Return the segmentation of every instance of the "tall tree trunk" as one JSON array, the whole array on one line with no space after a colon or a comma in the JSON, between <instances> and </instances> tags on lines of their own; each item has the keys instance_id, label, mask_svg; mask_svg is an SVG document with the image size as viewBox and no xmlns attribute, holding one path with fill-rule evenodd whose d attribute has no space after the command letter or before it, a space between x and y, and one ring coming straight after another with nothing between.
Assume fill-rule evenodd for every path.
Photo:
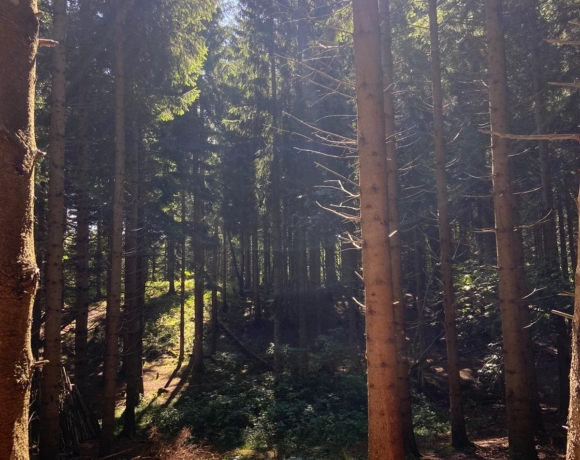
<instances>
[{"instance_id":1,"label":"tall tree trunk","mask_svg":"<svg viewBox=\"0 0 580 460\"><path fill-rule=\"evenodd\" d=\"M566 233L564 216L563 205L563 200L558 200L557 212L558 216L558 234L559 232L560 258L561 269L563 277L568 283L570 276L568 261L568 254L566 240Z\"/></svg>"},{"instance_id":2,"label":"tall tree trunk","mask_svg":"<svg viewBox=\"0 0 580 460\"><path fill-rule=\"evenodd\" d=\"M327 290L331 290L336 287L337 280L336 267L336 241L335 236L336 235L332 234L327 236L324 246L324 256L325 278L325 287Z\"/></svg>"},{"instance_id":3,"label":"tall tree trunk","mask_svg":"<svg viewBox=\"0 0 580 460\"><path fill-rule=\"evenodd\" d=\"M61 319L64 281L63 276L64 237L65 227L65 204L64 200L65 186L64 170L65 160L65 133L66 111L65 101L66 85L66 0L54 0L53 5L53 38L60 43L53 50L53 71L51 95L51 121L49 159L49 179L47 225L47 244L46 303L44 337L44 351L43 356L48 362L43 368L41 388L40 439L40 452L42 460L51 460L57 457L59 452L59 403L61 368Z\"/></svg>"},{"instance_id":4,"label":"tall tree trunk","mask_svg":"<svg viewBox=\"0 0 580 460\"><path fill-rule=\"evenodd\" d=\"M82 394L86 389L87 367L86 368L87 356L88 322L89 306L89 272L88 274L90 225L88 204L89 190L87 185L89 180L90 155L88 133L89 113L87 105L89 101L84 96L81 103L82 109L80 121L79 137L81 142L78 163L78 188L77 211L76 254L76 275L75 324L75 361L74 375L75 383Z\"/></svg>"},{"instance_id":5,"label":"tall tree trunk","mask_svg":"<svg viewBox=\"0 0 580 460\"><path fill-rule=\"evenodd\" d=\"M574 212L574 206L573 199L568 193L565 202L566 209L567 227L569 245L569 249L571 261L574 268L577 266L577 241L575 237L574 220L577 216Z\"/></svg>"},{"instance_id":6,"label":"tall tree trunk","mask_svg":"<svg viewBox=\"0 0 580 460\"><path fill-rule=\"evenodd\" d=\"M222 296L222 310L225 311L227 310L227 291L228 269L228 258L227 253L228 255L227 244L227 232L224 224L223 232L222 237L222 250L223 254L222 269L222 281L223 285Z\"/></svg>"},{"instance_id":7,"label":"tall tree trunk","mask_svg":"<svg viewBox=\"0 0 580 460\"><path fill-rule=\"evenodd\" d=\"M201 173L201 159L197 158L194 172L196 179L197 189L197 193L194 199L193 217L194 231L194 309L195 313L194 322L193 372L200 373L204 371L203 352L204 308L204 251L202 233L204 203L201 197L201 191L203 187L203 177Z\"/></svg>"},{"instance_id":8,"label":"tall tree trunk","mask_svg":"<svg viewBox=\"0 0 580 460\"><path fill-rule=\"evenodd\" d=\"M136 433L136 426L135 411L139 401L139 390L141 386L139 381L141 377L139 364L141 360L139 342L141 307L139 302L138 267L139 247L138 243L139 221L139 147L140 137L137 123L134 119L131 125L131 141L127 157L127 186L128 208L125 230L125 311L126 315L125 322L125 337L123 355L127 379L126 386L126 404L123 423L123 435L132 438Z\"/></svg>"},{"instance_id":9,"label":"tall tree trunk","mask_svg":"<svg viewBox=\"0 0 580 460\"><path fill-rule=\"evenodd\" d=\"M420 455L414 435L411 406L411 398L409 384L409 369L406 346L406 341L402 268L401 241L399 224L398 199L395 114L393 65L392 46L392 36L389 0L380 0L382 51L381 55L383 74L384 102L383 108L384 112L388 181L387 189L388 209L388 221L390 236L390 247L392 262L393 299L395 311L395 321L397 352L397 366L403 436L405 452L415 456Z\"/></svg>"},{"instance_id":10,"label":"tall tree trunk","mask_svg":"<svg viewBox=\"0 0 580 460\"><path fill-rule=\"evenodd\" d=\"M186 217L185 180L183 179L180 195L181 203L181 220L182 226L181 249L181 266L180 289L180 328L179 347L178 366L181 366L185 358L185 325L186 321L185 314L185 292L186 270L186 242L187 226Z\"/></svg>"},{"instance_id":11,"label":"tall tree trunk","mask_svg":"<svg viewBox=\"0 0 580 460\"><path fill-rule=\"evenodd\" d=\"M538 146L542 192L545 218L542 228L544 251L544 267L548 276L560 276L558 260L557 235L550 163L548 141L539 141ZM528 13L528 25L530 33L532 78L533 79L534 107L537 134L543 134L545 130L546 110L544 96L546 90L542 72L542 65L540 47L542 40L538 27L538 0L527 0L526 9Z\"/></svg>"},{"instance_id":12,"label":"tall tree trunk","mask_svg":"<svg viewBox=\"0 0 580 460\"><path fill-rule=\"evenodd\" d=\"M270 14L268 21L269 32L268 55L270 67L271 115L273 128L272 139L272 161L270 175L271 191L272 241L273 263L274 303L274 367L277 372L282 371L282 360L279 349L280 344L281 322L283 310L285 260L284 259L282 235L282 219L281 180L281 153L278 148L278 115L277 84L275 47L274 0L269 4Z\"/></svg>"},{"instance_id":13,"label":"tall tree trunk","mask_svg":"<svg viewBox=\"0 0 580 460\"><path fill-rule=\"evenodd\" d=\"M297 266L297 289L298 311L299 336L300 360L300 370L303 375L307 373L308 369L308 301L307 297L308 291L308 266L306 246L307 235L303 224L299 223L297 231L297 257L298 261Z\"/></svg>"},{"instance_id":14,"label":"tall tree trunk","mask_svg":"<svg viewBox=\"0 0 580 460\"><path fill-rule=\"evenodd\" d=\"M94 260L95 266L95 282L96 298L100 300L103 296L102 291L102 274L103 270L102 261L102 250L103 228L103 221L101 217L101 211L99 207L97 217L96 240L95 256Z\"/></svg>"},{"instance_id":15,"label":"tall tree trunk","mask_svg":"<svg viewBox=\"0 0 580 460\"><path fill-rule=\"evenodd\" d=\"M114 68L115 90L115 163L111 244L110 286L107 299L106 324L106 352L104 366L104 389L102 419L102 427L100 445L100 456L110 455L114 436L117 371L119 359L119 334L122 278L124 182L125 150L125 88L124 65L124 0L115 0L115 63Z\"/></svg>"},{"instance_id":16,"label":"tall tree trunk","mask_svg":"<svg viewBox=\"0 0 580 460\"><path fill-rule=\"evenodd\" d=\"M387 200L387 157L386 153L379 14L377 2L372 0L353 0L354 44L358 130L358 147L360 174L360 205L363 246L363 269L365 284L367 352L368 386L369 460L398 459L404 458L397 366L397 350L395 342L395 326L391 258L388 220L389 204Z\"/></svg>"},{"instance_id":17,"label":"tall tree trunk","mask_svg":"<svg viewBox=\"0 0 580 460\"><path fill-rule=\"evenodd\" d=\"M255 207L252 225L252 285L254 309L255 314L254 319L255 323L259 325L262 321L262 312L260 296L260 280L259 247L258 228L259 212Z\"/></svg>"},{"instance_id":18,"label":"tall tree trunk","mask_svg":"<svg viewBox=\"0 0 580 460\"><path fill-rule=\"evenodd\" d=\"M443 97L441 79L441 68L437 14L437 0L429 0L429 7L431 50L432 79L434 127L435 155L439 228L439 243L443 289L443 299L448 368L452 439L452 445L457 448L463 448L469 445L465 427L460 381L455 308L456 306L453 286L452 249L452 236L450 222L444 139Z\"/></svg>"},{"instance_id":19,"label":"tall tree trunk","mask_svg":"<svg viewBox=\"0 0 580 460\"><path fill-rule=\"evenodd\" d=\"M576 460L580 459L580 264L576 266L575 279L575 303L573 323L572 340L572 354L570 378L570 403L568 415L568 428L567 449L566 460ZM580 190L578 196L578 203L580 203ZM577 213L580 217L580 212Z\"/></svg>"},{"instance_id":20,"label":"tall tree trunk","mask_svg":"<svg viewBox=\"0 0 580 460\"><path fill-rule=\"evenodd\" d=\"M515 218L516 211L513 207L513 185L511 180L508 145L507 140L497 136L492 136L492 179L496 229L500 301L504 355L508 434L510 459L537 459L534 442L530 389L528 385L528 376L521 314L518 268L518 258L516 253ZM509 133L509 121L507 111L507 89L503 27L502 0L485 0L485 7L488 47L487 51L489 82L490 115L492 132Z\"/></svg>"},{"instance_id":21,"label":"tall tree trunk","mask_svg":"<svg viewBox=\"0 0 580 460\"><path fill-rule=\"evenodd\" d=\"M28 409L33 362L30 344L30 322L39 275L35 260L33 231L34 225L34 164L38 155L34 135L35 60L38 44L37 0L23 0L18 2L4 2L0 16L0 104L0 219L0 284L0 367L2 374L0 381L0 400L2 404L2 416L0 420L0 458L15 460L29 460L28 432Z\"/></svg>"},{"instance_id":22,"label":"tall tree trunk","mask_svg":"<svg viewBox=\"0 0 580 460\"><path fill-rule=\"evenodd\" d=\"M176 295L175 284L175 274L176 256L175 252L176 248L175 236L170 235L167 240L167 248L166 246L167 254L167 277L169 284L168 295Z\"/></svg>"},{"instance_id":23,"label":"tall tree trunk","mask_svg":"<svg viewBox=\"0 0 580 460\"><path fill-rule=\"evenodd\" d=\"M220 249L218 244L213 251L211 277L211 319L210 328L211 326L210 356L214 356L217 348L218 328L218 289L219 269ZM214 230L214 238L219 242L219 227L216 219Z\"/></svg>"}]
</instances>

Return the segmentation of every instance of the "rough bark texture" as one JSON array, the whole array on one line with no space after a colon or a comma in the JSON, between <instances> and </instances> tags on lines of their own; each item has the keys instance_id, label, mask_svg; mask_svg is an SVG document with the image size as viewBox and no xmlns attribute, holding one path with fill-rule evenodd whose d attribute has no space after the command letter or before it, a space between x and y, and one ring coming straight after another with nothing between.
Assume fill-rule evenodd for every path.
<instances>
[{"instance_id":1,"label":"rough bark texture","mask_svg":"<svg viewBox=\"0 0 580 460\"><path fill-rule=\"evenodd\" d=\"M35 0L15 2L5 2L0 10L0 99L0 194L0 226L4 231L0 232L0 354L0 399L2 403L2 416L0 420L0 458L15 460L28 460L28 408L33 362L30 344L31 335L30 330L33 304L39 275L35 259L33 233L34 169L37 153L34 135L34 110L35 58L38 45L38 33L37 4Z\"/></svg>"},{"instance_id":2,"label":"rough bark texture","mask_svg":"<svg viewBox=\"0 0 580 460\"><path fill-rule=\"evenodd\" d=\"M452 252L452 235L450 226L449 207L444 140L443 100L441 80L441 70L437 13L437 0L429 0L432 77L435 154L438 210L441 271L443 286L443 300L445 320L445 330L447 354L451 418L452 440L452 445L457 448L462 448L470 445L466 433L460 384L459 363L455 307L455 299L453 285L453 271L451 258Z\"/></svg>"},{"instance_id":3,"label":"rough bark texture","mask_svg":"<svg viewBox=\"0 0 580 460\"><path fill-rule=\"evenodd\" d=\"M495 217L498 264L500 305L502 324L506 389L507 421L510 458L514 460L533 459L538 458L535 449L529 386L521 315L518 268L518 258L516 253L515 214L512 183L510 175L509 154L507 140L496 136L492 136L492 180ZM493 132L502 133L509 133L509 121L507 113L507 90L503 28L502 0L486 0L485 7L488 48L487 52L488 64L491 127Z\"/></svg>"},{"instance_id":4,"label":"rough bark texture","mask_svg":"<svg viewBox=\"0 0 580 460\"><path fill-rule=\"evenodd\" d=\"M580 460L580 265L577 265L575 275L575 305L573 322L572 343L572 356L570 376L570 400L568 416L568 426L567 451L566 460ZM580 192L579 190L578 203L580 203Z\"/></svg>"},{"instance_id":5,"label":"rough bark texture","mask_svg":"<svg viewBox=\"0 0 580 460\"><path fill-rule=\"evenodd\" d=\"M41 388L40 437L40 452L42 460L52 460L58 456L59 448L59 401L61 369L61 320L63 297L63 266L65 215L64 191L65 185L64 171L65 155L65 132L66 110L65 102L66 80L66 48L65 44L66 28L66 0L53 0L53 39L60 43L53 49L53 71L51 93L51 122L49 156L49 179L47 225L47 245L46 306L44 336L44 349L43 358L49 362L43 368Z\"/></svg>"},{"instance_id":6,"label":"rough bark texture","mask_svg":"<svg viewBox=\"0 0 580 460\"><path fill-rule=\"evenodd\" d=\"M363 268L365 285L369 420L369 460L402 459L404 455L397 369L397 350L395 340L395 326L388 219L387 186L387 168L380 42L380 31L378 5L372 0L354 0L353 5L357 116L358 124L358 147L360 171L360 201L362 234Z\"/></svg>"},{"instance_id":7,"label":"rough bark texture","mask_svg":"<svg viewBox=\"0 0 580 460\"><path fill-rule=\"evenodd\" d=\"M395 308L395 323L397 346L399 393L405 452L416 456L420 454L414 435L411 406L411 398L409 386L409 369L406 346L406 340L402 267L401 241L399 225L396 141L393 63L392 48L392 37L389 0L381 0L380 4L382 47L385 129L388 181L388 216L392 265L393 297Z\"/></svg>"},{"instance_id":8,"label":"rough bark texture","mask_svg":"<svg viewBox=\"0 0 580 460\"><path fill-rule=\"evenodd\" d=\"M110 282L107 298L106 325L106 351L104 363L104 389L100 451L101 457L110 454L114 435L117 370L119 359L118 343L119 335L122 274L123 240L124 169L125 157L125 93L123 32L124 24L124 0L116 0L115 5L115 64L114 68L115 88L115 174L113 198L113 213L112 220Z\"/></svg>"}]
</instances>

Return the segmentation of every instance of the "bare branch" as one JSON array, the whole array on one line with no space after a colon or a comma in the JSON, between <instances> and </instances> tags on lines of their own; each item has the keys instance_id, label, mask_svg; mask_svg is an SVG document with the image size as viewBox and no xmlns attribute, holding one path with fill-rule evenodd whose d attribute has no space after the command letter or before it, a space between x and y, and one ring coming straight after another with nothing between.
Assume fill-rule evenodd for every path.
<instances>
[{"instance_id":1,"label":"bare branch","mask_svg":"<svg viewBox=\"0 0 580 460\"><path fill-rule=\"evenodd\" d=\"M486 134L501 138L513 140L522 140L539 141L544 140L548 141L567 140L575 140L580 141L580 134L563 134L541 135L517 135L500 133L484 130L480 130L481 134Z\"/></svg>"}]
</instances>

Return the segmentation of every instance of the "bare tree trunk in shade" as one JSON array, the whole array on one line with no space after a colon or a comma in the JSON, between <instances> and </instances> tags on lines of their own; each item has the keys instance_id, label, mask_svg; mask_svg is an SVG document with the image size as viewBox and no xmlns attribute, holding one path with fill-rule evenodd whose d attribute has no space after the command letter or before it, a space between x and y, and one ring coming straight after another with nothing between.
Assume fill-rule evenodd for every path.
<instances>
[{"instance_id":1,"label":"bare tree trunk in shade","mask_svg":"<svg viewBox=\"0 0 580 460\"><path fill-rule=\"evenodd\" d=\"M125 229L125 311L126 315L125 326L125 338L123 354L123 360L125 364L126 376L126 404L123 421L123 435L132 438L136 433L136 424L135 411L139 401L139 394L141 373L139 364L141 360L139 343L141 306L139 302L138 263L139 253L138 235L139 229L139 152L140 135L137 123L134 119L131 125L130 147L127 152L127 205L128 209Z\"/></svg>"},{"instance_id":2,"label":"bare tree trunk in shade","mask_svg":"<svg viewBox=\"0 0 580 460\"><path fill-rule=\"evenodd\" d=\"M260 294L260 277L259 250L258 227L259 213L256 207L252 221L252 230L251 241L252 245L251 249L252 257L252 285L254 309L254 321L258 326L262 321L262 312Z\"/></svg>"},{"instance_id":3,"label":"bare tree trunk in shade","mask_svg":"<svg viewBox=\"0 0 580 460\"><path fill-rule=\"evenodd\" d=\"M28 429L28 410L33 362L30 341L31 337L30 324L39 275L35 257L33 232L34 224L34 166L38 153L36 148L34 127L35 69L39 25L36 0L23 0L16 2L4 2L0 14L0 111L0 227L0 293L2 304L0 311L0 367L2 374L0 381L0 400L2 404L2 416L0 420L0 459L29 460Z\"/></svg>"},{"instance_id":4,"label":"bare tree trunk in shade","mask_svg":"<svg viewBox=\"0 0 580 460\"><path fill-rule=\"evenodd\" d=\"M106 327L106 352L104 366L104 389L102 419L102 427L100 445L100 455L105 456L110 454L114 437L115 419L116 386L119 357L119 334L122 285L123 227L124 182L125 164L125 87L124 64L124 0L115 0L115 59L114 63L115 97L115 173L114 181L111 254L110 277L110 287L107 298Z\"/></svg>"},{"instance_id":5,"label":"bare tree trunk in shade","mask_svg":"<svg viewBox=\"0 0 580 460\"><path fill-rule=\"evenodd\" d=\"M382 51L381 55L383 74L385 131L387 162L388 184L387 194L388 202L388 216L392 265L393 300L395 308L395 322L398 364L398 382L405 453L416 456L420 454L414 435L411 406L411 398L409 384L409 368L407 355L404 310L404 297L402 281L402 264L400 231L399 227L396 140L393 63L392 48L392 36L389 0L380 0Z\"/></svg>"},{"instance_id":6,"label":"bare tree trunk in shade","mask_svg":"<svg viewBox=\"0 0 580 460\"><path fill-rule=\"evenodd\" d=\"M269 42L268 47L268 56L270 67L271 115L273 128L272 155L272 161L270 174L271 192L271 206L272 228L273 275L274 293L274 369L279 373L282 369L282 360L279 352L281 327L281 321L284 298L284 274L285 270L282 235L282 223L281 176L281 153L278 148L278 113L276 60L275 47L274 0L269 4L270 14L268 21Z\"/></svg>"},{"instance_id":7,"label":"bare tree trunk in shade","mask_svg":"<svg viewBox=\"0 0 580 460\"><path fill-rule=\"evenodd\" d=\"M540 163L540 169L542 193L545 219L542 228L545 253L544 263L547 276L560 276L558 261L557 235L553 194L552 176L550 164L548 141L538 141L538 152ZM541 51L540 46L542 42L538 27L538 0L527 0L526 6L531 48L531 60L534 100L534 110L537 134L543 134L545 130L546 112L545 97L546 87L542 73Z\"/></svg>"},{"instance_id":8,"label":"bare tree trunk in shade","mask_svg":"<svg viewBox=\"0 0 580 460\"><path fill-rule=\"evenodd\" d=\"M575 204L572 197L568 195L565 201L567 224L567 228L569 244L568 245L573 269L577 267L577 254L578 244L575 236L574 221L577 218L578 214L574 212L574 208Z\"/></svg>"},{"instance_id":9,"label":"bare tree trunk in shade","mask_svg":"<svg viewBox=\"0 0 580 460\"><path fill-rule=\"evenodd\" d=\"M202 233L204 204L199 191L194 198L193 213L194 235L193 239L194 247L194 315L194 332L193 365L192 369L196 373L200 373L204 371L203 353L204 307L204 251ZM195 169L194 173L198 191L203 187L203 178L201 172L201 158L195 160Z\"/></svg>"},{"instance_id":10,"label":"bare tree trunk in shade","mask_svg":"<svg viewBox=\"0 0 580 460\"><path fill-rule=\"evenodd\" d=\"M53 49L53 70L51 96L51 118L49 160L49 178L47 224L47 245L46 302L44 336L44 349L43 358L49 362L43 367L41 388L40 439L40 452L42 460L51 460L57 457L59 452L59 397L61 385L61 317L63 301L63 265L65 222L65 185L64 168L65 164L66 82L66 0L54 0L52 5L53 9L53 38L60 43Z\"/></svg>"},{"instance_id":11,"label":"bare tree trunk in shade","mask_svg":"<svg viewBox=\"0 0 580 460\"><path fill-rule=\"evenodd\" d=\"M83 107L80 119L79 137L81 142L78 163L78 188L77 211L76 254L76 291L75 308L76 312L75 319L75 357L74 380L82 394L86 389L87 370L86 366L87 356L88 323L89 305L89 274L88 270L89 254L90 223L89 218L88 199L89 190L87 185L89 181L88 175L90 164L88 131L89 115L88 108ZM88 104L87 99L83 98L81 104Z\"/></svg>"},{"instance_id":12,"label":"bare tree trunk in shade","mask_svg":"<svg viewBox=\"0 0 580 460\"><path fill-rule=\"evenodd\" d=\"M263 279L265 291L265 295L267 298L270 294L271 274L271 263L270 240L270 234L269 221L267 212L264 212L262 219L263 252L264 253L263 258Z\"/></svg>"},{"instance_id":13,"label":"bare tree trunk in shade","mask_svg":"<svg viewBox=\"0 0 580 460\"><path fill-rule=\"evenodd\" d=\"M459 369L459 359L455 310L456 306L453 284L452 249L452 236L450 223L444 134L443 99L441 79L441 69L437 15L437 0L429 0L429 8L431 49L432 81L434 126L435 158L437 190L441 271L443 284L443 303L445 319L445 330L447 354L449 387L451 418L452 444L454 448L464 448L470 444L466 432L463 408Z\"/></svg>"},{"instance_id":14,"label":"bare tree trunk in shade","mask_svg":"<svg viewBox=\"0 0 580 460\"><path fill-rule=\"evenodd\" d=\"M557 207L558 225L559 242L560 252L559 254L560 258L561 272L562 270L563 278L567 281L569 281L570 275L568 263L568 256L566 236L566 232L564 215L563 206L563 200L559 199Z\"/></svg>"},{"instance_id":15,"label":"bare tree trunk in shade","mask_svg":"<svg viewBox=\"0 0 580 460\"><path fill-rule=\"evenodd\" d=\"M228 269L228 258L227 253L228 255L227 244L227 232L224 225L222 236L222 254L223 258L222 265L222 281L223 285L222 294L222 310L225 311L227 310L227 291Z\"/></svg>"},{"instance_id":16,"label":"bare tree trunk in shade","mask_svg":"<svg viewBox=\"0 0 580 460\"><path fill-rule=\"evenodd\" d=\"M575 292L574 301L575 305L574 312L574 317L572 323L572 353L570 379L570 401L568 415L568 432L566 460L576 460L580 459L580 264L575 267ZM580 204L580 190L578 196L578 201Z\"/></svg>"},{"instance_id":17,"label":"bare tree trunk in shade","mask_svg":"<svg viewBox=\"0 0 580 460\"><path fill-rule=\"evenodd\" d=\"M102 274L103 270L102 259L102 250L103 228L103 223L100 210L98 210L97 222L96 237L95 262L95 282L96 298L100 300L103 296L102 291Z\"/></svg>"},{"instance_id":18,"label":"bare tree trunk in shade","mask_svg":"<svg viewBox=\"0 0 580 460\"><path fill-rule=\"evenodd\" d=\"M391 258L388 220L389 204L387 198L388 177L385 138L385 124L381 59L381 43L378 4L372 0L353 0L355 74L357 111L361 225L363 242L362 249L364 281L365 286L368 400L369 460L404 459L404 446L399 395L397 356Z\"/></svg>"},{"instance_id":19,"label":"bare tree trunk in shade","mask_svg":"<svg viewBox=\"0 0 580 460\"><path fill-rule=\"evenodd\" d=\"M308 304L307 298L308 288L308 267L306 245L307 235L303 224L299 224L297 231L297 267L298 271L297 276L298 323L299 329L300 365L300 371L304 376L308 370Z\"/></svg>"},{"instance_id":20,"label":"bare tree trunk in shade","mask_svg":"<svg viewBox=\"0 0 580 460\"><path fill-rule=\"evenodd\" d=\"M175 237L172 235L167 238L167 276L169 283L168 295L176 295L175 283L175 279L176 252L176 246Z\"/></svg>"},{"instance_id":21,"label":"bare tree trunk in shade","mask_svg":"<svg viewBox=\"0 0 580 460\"><path fill-rule=\"evenodd\" d=\"M181 247L181 262L180 285L180 327L179 347L178 366L181 366L185 358L185 326L186 322L185 313L185 292L186 270L186 245L187 223L186 219L187 211L186 207L185 190L186 185L184 181L181 186L180 196L181 206L181 222L182 226Z\"/></svg>"},{"instance_id":22,"label":"bare tree trunk in shade","mask_svg":"<svg viewBox=\"0 0 580 460\"><path fill-rule=\"evenodd\" d=\"M528 377L524 339L522 329L523 322L521 317L518 261L514 231L516 225L512 183L507 140L496 136L492 136L492 180L496 227L500 305L504 354L509 451L511 460L537 459L534 441L530 389L528 383ZM485 0L486 27L488 46L487 50L491 128L493 132L504 133L510 132L507 110L507 89L503 27L502 0Z\"/></svg>"},{"instance_id":23,"label":"bare tree trunk in shade","mask_svg":"<svg viewBox=\"0 0 580 460\"><path fill-rule=\"evenodd\" d=\"M217 347L218 329L218 289L219 269L220 249L219 245L216 245L212 255L211 276L211 311L210 326L211 330L210 343L210 356L215 355ZM214 238L219 242L219 229L217 220L214 227Z\"/></svg>"}]
</instances>

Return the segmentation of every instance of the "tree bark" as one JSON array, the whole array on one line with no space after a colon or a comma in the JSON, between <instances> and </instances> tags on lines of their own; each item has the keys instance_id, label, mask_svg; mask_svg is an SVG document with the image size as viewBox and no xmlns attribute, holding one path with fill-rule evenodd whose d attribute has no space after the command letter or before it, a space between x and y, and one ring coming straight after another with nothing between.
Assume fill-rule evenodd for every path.
<instances>
[{"instance_id":1,"label":"tree bark","mask_svg":"<svg viewBox=\"0 0 580 460\"><path fill-rule=\"evenodd\" d=\"M0 234L0 360L2 375L0 381L0 399L2 403L2 416L0 420L0 458L15 460L29 460L28 434L28 409L33 363L30 341L31 337L30 326L32 311L39 275L35 260L33 231L34 225L34 165L38 155L34 135L35 59L38 46L37 0L23 0L18 2L5 2L0 13L0 99L0 178L0 226L3 230Z\"/></svg>"},{"instance_id":2,"label":"tree bark","mask_svg":"<svg viewBox=\"0 0 580 460\"><path fill-rule=\"evenodd\" d=\"M367 352L368 386L369 460L398 459L404 458L397 366L397 350L395 342L395 325L392 274L388 219L389 205L387 199L387 160L385 140L385 128L379 14L377 2L370 0L353 0L354 40L359 163L360 173L360 205L363 246L363 269L365 285Z\"/></svg>"},{"instance_id":3,"label":"tree bark","mask_svg":"<svg viewBox=\"0 0 580 460\"><path fill-rule=\"evenodd\" d=\"M104 365L104 380L105 384L103 400L102 427L100 445L100 456L110 455L114 435L117 370L119 359L119 335L122 275L123 239L124 168L125 158L125 88L124 65L124 0L115 0L115 57L114 68L115 90L115 161L111 247L110 285L107 300L106 325L106 353Z\"/></svg>"},{"instance_id":4,"label":"tree bark","mask_svg":"<svg viewBox=\"0 0 580 460\"><path fill-rule=\"evenodd\" d=\"M572 324L572 354L570 378L570 402L568 416L568 428L567 449L566 460L580 460L580 265L577 265L575 275L575 301L574 316ZM578 203L580 203L580 190L578 196Z\"/></svg>"},{"instance_id":5,"label":"tree bark","mask_svg":"<svg viewBox=\"0 0 580 460\"><path fill-rule=\"evenodd\" d=\"M391 21L390 16L390 0L380 0L382 47L382 57L384 100L384 112L388 184L387 188L388 210L388 217L392 263L393 300L395 308L395 327L396 331L398 382L400 399L400 405L405 453L417 456L421 456L414 435L411 406L411 398L409 384L409 369L406 346L406 338L404 308L404 297L402 279L402 263L400 230L399 226L396 141L394 86Z\"/></svg>"},{"instance_id":6,"label":"tree bark","mask_svg":"<svg viewBox=\"0 0 580 460\"><path fill-rule=\"evenodd\" d=\"M139 146L140 138L137 123L134 119L130 129L130 145L127 156L127 181L126 185L128 202L128 208L125 229L125 337L123 355L126 373L126 404L123 421L123 435L132 438L136 433L136 424L135 411L139 401L140 377L140 364L141 359L139 343L141 307L139 300L138 267L139 247L138 243L139 221Z\"/></svg>"},{"instance_id":7,"label":"tree bark","mask_svg":"<svg viewBox=\"0 0 580 460\"><path fill-rule=\"evenodd\" d=\"M509 153L507 139L492 135L492 180L496 228L500 302L504 355L508 436L510 456L511 460L536 459L529 386L521 315L518 268L518 260L516 252L515 221L515 209L513 209L513 186L510 175ZM485 0L486 27L488 44L487 56L488 66L491 127L493 132L502 133L509 133L509 120L507 112L507 89L503 27L502 0Z\"/></svg>"},{"instance_id":8,"label":"tree bark","mask_svg":"<svg viewBox=\"0 0 580 460\"><path fill-rule=\"evenodd\" d=\"M185 179L183 178L183 182L180 193L181 205L181 219L182 227L181 250L181 267L180 290L180 327L179 348L178 365L180 366L183 362L185 358L185 325L186 321L185 314L185 297L186 265L186 236L187 232L186 211L185 186L186 188Z\"/></svg>"},{"instance_id":9,"label":"tree bark","mask_svg":"<svg viewBox=\"0 0 580 460\"><path fill-rule=\"evenodd\" d=\"M452 236L450 223L445 151L444 132L443 102L440 51L439 46L439 35L437 15L437 0L429 0L432 78L434 129L435 155L439 233L439 244L443 290L443 302L445 321L445 330L447 353L451 418L452 444L455 448L464 448L470 444L466 433L459 373L459 357L457 341L456 315L455 311L456 305L453 284L452 249Z\"/></svg>"},{"instance_id":10,"label":"tree bark","mask_svg":"<svg viewBox=\"0 0 580 460\"><path fill-rule=\"evenodd\" d=\"M176 295L175 284L175 265L176 260L175 247L175 237L172 235L167 238L167 276L169 284L168 295Z\"/></svg>"},{"instance_id":11,"label":"tree bark","mask_svg":"<svg viewBox=\"0 0 580 460\"><path fill-rule=\"evenodd\" d=\"M559 252L560 259L561 271L564 279L569 283L570 275L568 263L568 255L566 237L566 233L564 216L563 205L563 200L558 200L557 212L558 216L558 228L559 238L560 254Z\"/></svg>"},{"instance_id":12,"label":"tree bark","mask_svg":"<svg viewBox=\"0 0 580 460\"><path fill-rule=\"evenodd\" d=\"M259 249L258 228L259 212L254 204L254 209L252 225L252 233L251 237L252 249L252 285L254 309L254 321L258 326L262 321L262 312L260 294L260 278Z\"/></svg>"},{"instance_id":13,"label":"tree bark","mask_svg":"<svg viewBox=\"0 0 580 460\"><path fill-rule=\"evenodd\" d=\"M200 192L203 187L203 177L201 173L201 159L197 157L194 173L196 177L197 193L194 199L193 215L194 231L194 312L195 310L194 323L193 370L196 374L204 371L203 352L204 308L204 251L202 233L204 203Z\"/></svg>"},{"instance_id":14,"label":"tree bark","mask_svg":"<svg viewBox=\"0 0 580 460\"><path fill-rule=\"evenodd\" d=\"M271 115L273 129L272 138L272 160L270 173L271 195L272 239L273 266L274 302L274 370L279 373L282 369L282 359L279 351L282 313L283 309L285 260L283 251L282 228L281 173L281 153L278 148L278 104L275 47L274 0L269 4L270 16L268 20L269 35L268 56L270 67Z\"/></svg>"},{"instance_id":15,"label":"tree bark","mask_svg":"<svg viewBox=\"0 0 580 460\"><path fill-rule=\"evenodd\" d=\"M66 81L66 0L54 0L53 5L53 38L60 43L53 49L53 70L51 94L51 120L49 158L49 177L47 227L47 246L46 301L44 336L44 349L43 358L49 362L43 367L41 387L40 437L40 452L42 460L51 460L57 457L59 452L59 403L61 368L61 322L63 298L63 265L65 222L65 188L64 167L65 163Z\"/></svg>"}]
</instances>

